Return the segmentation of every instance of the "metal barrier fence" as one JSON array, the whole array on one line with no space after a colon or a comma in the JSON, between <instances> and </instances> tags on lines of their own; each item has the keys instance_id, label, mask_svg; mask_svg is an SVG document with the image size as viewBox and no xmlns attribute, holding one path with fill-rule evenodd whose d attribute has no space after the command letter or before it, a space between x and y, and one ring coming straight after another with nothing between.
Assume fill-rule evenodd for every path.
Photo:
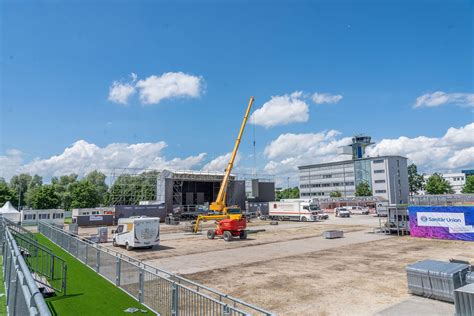
<instances>
[{"instance_id":1,"label":"metal barrier fence","mask_svg":"<svg viewBox=\"0 0 474 316\"><path fill-rule=\"evenodd\" d=\"M39 290L17 245L9 229L5 224L2 218L0 218L0 242L2 245L1 249L2 253L4 282L5 282L7 314L13 316L37 315L44 316L52 316L43 297Z\"/></svg>"},{"instance_id":2,"label":"metal barrier fence","mask_svg":"<svg viewBox=\"0 0 474 316\"><path fill-rule=\"evenodd\" d=\"M82 262L149 308L161 315L168 315L172 316L187 315L197 316L202 315L230 316L247 315L264 315L269 316L273 314L265 310L215 290L166 271L146 264L138 260L104 247L41 221L38 225L39 232L64 249Z\"/></svg>"},{"instance_id":3,"label":"metal barrier fence","mask_svg":"<svg viewBox=\"0 0 474 316\"><path fill-rule=\"evenodd\" d=\"M45 286L53 289L57 292L61 292L64 296L66 293L67 269L67 265L65 261L57 256L49 249L41 245L35 240L28 237L28 235L24 235L15 231L12 234L30 271L35 273L34 279Z\"/></svg>"}]
</instances>

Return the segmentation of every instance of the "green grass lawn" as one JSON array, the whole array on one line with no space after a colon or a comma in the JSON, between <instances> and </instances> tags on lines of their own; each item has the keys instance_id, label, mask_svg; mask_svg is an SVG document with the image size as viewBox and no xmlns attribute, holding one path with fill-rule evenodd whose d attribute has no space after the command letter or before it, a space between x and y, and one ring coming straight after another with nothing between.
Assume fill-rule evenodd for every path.
<instances>
[{"instance_id":1,"label":"green grass lawn","mask_svg":"<svg viewBox=\"0 0 474 316\"><path fill-rule=\"evenodd\" d=\"M0 267L1 271L0 272L0 296L1 294L0 301L0 315L6 315L7 312L6 307L6 300L4 283L3 268L3 255L0 261Z\"/></svg>"},{"instance_id":2,"label":"green grass lawn","mask_svg":"<svg viewBox=\"0 0 474 316\"><path fill-rule=\"evenodd\" d=\"M72 222L72 217L67 217L65 218L64 219L64 223L67 224L71 224Z\"/></svg>"},{"instance_id":3,"label":"green grass lawn","mask_svg":"<svg viewBox=\"0 0 474 316\"><path fill-rule=\"evenodd\" d=\"M41 234L37 234L38 241L52 250L58 256L66 261L67 265L67 295L63 296L60 295L46 300L53 315L134 315L123 311L131 306L149 311L144 314L140 312L135 313L135 315L155 315L149 310L134 299L66 252L54 244Z\"/></svg>"}]
</instances>

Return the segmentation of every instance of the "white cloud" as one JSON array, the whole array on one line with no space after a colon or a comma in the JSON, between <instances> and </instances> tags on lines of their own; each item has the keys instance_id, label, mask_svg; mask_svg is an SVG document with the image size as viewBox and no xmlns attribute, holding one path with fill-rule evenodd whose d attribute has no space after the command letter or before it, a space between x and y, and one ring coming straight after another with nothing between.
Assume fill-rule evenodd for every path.
<instances>
[{"instance_id":1,"label":"white cloud","mask_svg":"<svg viewBox=\"0 0 474 316\"><path fill-rule=\"evenodd\" d=\"M172 71L168 73L165 73L160 76L153 75L143 80L139 80L136 84L137 89L139 89L139 96L143 104L158 104L164 99L182 97L188 97L195 98L200 96L203 88L202 78L180 72L173 73Z\"/></svg>"},{"instance_id":2,"label":"white cloud","mask_svg":"<svg viewBox=\"0 0 474 316\"><path fill-rule=\"evenodd\" d=\"M224 172L229 162L231 155L231 153L226 153L228 154L221 155L212 160L205 165L205 166L201 169L205 171ZM234 169L241 159L241 156L238 152L234 163Z\"/></svg>"},{"instance_id":3,"label":"white cloud","mask_svg":"<svg viewBox=\"0 0 474 316\"><path fill-rule=\"evenodd\" d=\"M435 91L437 92L429 93L425 94L418 97L414 105L415 108L422 107L436 107L441 106L447 104L452 104L471 107L474 106L474 93L447 93L440 91Z\"/></svg>"},{"instance_id":4,"label":"white cloud","mask_svg":"<svg viewBox=\"0 0 474 316\"><path fill-rule=\"evenodd\" d=\"M170 72L164 73L160 76L152 75L147 78L140 81L135 73L131 73L131 82L125 83L118 81L114 81L109 89L109 95L108 99L113 102L121 104L127 104L129 97L138 91L139 97L142 104L159 104L163 99L183 97L197 98L201 95L204 88L203 78L180 72Z\"/></svg>"},{"instance_id":5,"label":"white cloud","mask_svg":"<svg viewBox=\"0 0 474 316\"><path fill-rule=\"evenodd\" d=\"M336 160L347 159L347 156L339 156L338 153L341 146L347 145L351 141L351 137L337 138L341 134L337 131L331 130L318 133L295 134L291 133L283 134L266 146L264 153L269 160L265 167L265 171L272 174L287 174L294 173L300 165L316 163L327 162Z\"/></svg>"},{"instance_id":6,"label":"white cloud","mask_svg":"<svg viewBox=\"0 0 474 316\"><path fill-rule=\"evenodd\" d=\"M406 156L411 161L418 165L421 170L427 172L459 170L461 168L474 166L474 123L470 123L463 127L457 128L450 127L442 137L431 137L421 136L413 138L409 138L403 136L396 139L385 139L381 141L373 147L368 148L368 154L373 156L390 154Z\"/></svg>"},{"instance_id":7,"label":"white cloud","mask_svg":"<svg viewBox=\"0 0 474 316\"><path fill-rule=\"evenodd\" d=\"M315 104L331 104L338 103L344 97L341 95L334 95L327 93L314 93L311 98Z\"/></svg>"},{"instance_id":8,"label":"white cloud","mask_svg":"<svg viewBox=\"0 0 474 316\"><path fill-rule=\"evenodd\" d=\"M253 124L263 126L267 128L279 125L286 125L292 123L309 121L309 108L307 104L304 100L301 92L295 92L290 95L286 94L282 96L272 96L270 100L265 103L262 107L254 111L249 121Z\"/></svg>"},{"instance_id":9,"label":"white cloud","mask_svg":"<svg viewBox=\"0 0 474 316\"><path fill-rule=\"evenodd\" d=\"M108 100L117 103L125 105L129 102L128 101L129 97L135 93L135 87L129 83L123 83L116 81L114 81L109 89L109 93Z\"/></svg>"},{"instance_id":10,"label":"white cloud","mask_svg":"<svg viewBox=\"0 0 474 316\"><path fill-rule=\"evenodd\" d=\"M97 169L107 174L115 167L132 168L161 169L165 168L176 169L192 169L197 167L202 164L205 158L206 154L202 153L184 158L176 158L168 160L163 156L162 151L167 146L165 142L129 144L123 143L114 143L101 147L83 140L79 140L59 154L45 159L36 159L24 165L21 153L17 152L9 152L4 156L0 156L0 175L8 179L13 175L22 172L41 175L47 178L72 173L76 173L82 175Z\"/></svg>"},{"instance_id":11,"label":"white cloud","mask_svg":"<svg viewBox=\"0 0 474 316\"><path fill-rule=\"evenodd\" d=\"M437 171L443 172L458 171L462 168L469 168L474 166L474 122L459 128L450 127L442 137L430 137L422 136L411 138L402 136L396 139L384 139L367 149L367 154L371 156L384 155L399 155L407 157L409 161L416 163L421 171L430 173ZM292 134L292 133L282 134L265 147L264 153L268 161L265 166L265 172L277 175L294 175L298 166L340 160L351 159L346 155L339 155L339 147L351 144L351 137L342 137L338 131L331 130L318 133Z\"/></svg>"}]
</instances>

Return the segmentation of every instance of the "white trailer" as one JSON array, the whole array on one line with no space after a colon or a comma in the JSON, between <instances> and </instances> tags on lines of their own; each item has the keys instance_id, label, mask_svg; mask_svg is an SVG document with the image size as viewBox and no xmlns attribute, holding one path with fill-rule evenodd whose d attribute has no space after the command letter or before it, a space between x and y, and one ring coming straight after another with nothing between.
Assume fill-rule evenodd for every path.
<instances>
[{"instance_id":1,"label":"white trailer","mask_svg":"<svg viewBox=\"0 0 474 316\"><path fill-rule=\"evenodd\" d=\"M119 219L117 229L112 231L113 237L113 246L125 246L128 251L134 248L151 248L156 245L159 245L160 239L160 217L149 217L141 216L137 217L123 218Z\"/></svg>"},{"instance_id":2,"label":"white trailer","mask_svg":"<svg viewBox=\"0 0 474 316\"><path fill-rule=\"evenodd\" d=\"M294 202L269 202L269 219L274 220L287 220L310 221L317 221L320 217L319 212L320 210L318 205L307 202L300 202L296 201Z\"/></svg>"}]
</instances>

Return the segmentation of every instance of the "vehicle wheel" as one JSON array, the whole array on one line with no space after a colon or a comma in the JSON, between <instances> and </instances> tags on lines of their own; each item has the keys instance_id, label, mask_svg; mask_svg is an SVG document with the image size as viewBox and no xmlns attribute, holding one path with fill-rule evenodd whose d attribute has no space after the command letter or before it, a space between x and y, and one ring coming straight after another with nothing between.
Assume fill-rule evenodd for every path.
<instances>
[{"instance_id":1,"label":"vehicle wheel","mask_svg":"<svg viewBox=\"0 0 474 316\"><path fill-rule=\"evenodd\" d=\"M247 239L247 231L243 230L245 231L240 231L240 232L239 236L241 240L243 240Z\"/></svg>"},{"instance_id":2,"label":"vehicle wheel","mask_svg":"<svg viewBox=\"0 0 474 316\"><path fill-rule=\"evenodd\" d=\"M213 230L208 230L207 233L207 238L210 239L214 239L215 237L215 231Z\"/></svg>"},{"instance_id":3,"label":"vehicle wheel","mask_svg":"<svg viewBox=\"0 0 474 316\"><path fill-rule=\"evenodd\" d=\"M118 247L118 243L117 245L115 238L112 243L113 247Z\"/></svg>"},{"instance_id":4,"label":"vehicle wheel","mask_svg":"<svg viewBox=\"0 0 474 316\"><path fill-rule=\"evenodd\" d=\"M128 244L128 241L126 244L126 250L129 251L133 249L133 247Z\"/></svg>"},{"instance_id":5,"label":"vehicle wheel","mask_svg":"<svg viewBox=\"0 0 474 316\"><path fill-rule=\"evenodd\" d=\"M307 220L307 218L306 217L302 217L301 220L302 222L306 222Z\"/></svg>"},{"instance_id":6,"label":"vehicle wheel","mask_svg":"<svg viewBox=\"0 0 474 316\"><path fill-rule=\"evenodd\" d=\"M231 241L233 238L232 233L229 231L224 231L223 235L223 239L227 242Z\"/></svg>"}]
</instances>

